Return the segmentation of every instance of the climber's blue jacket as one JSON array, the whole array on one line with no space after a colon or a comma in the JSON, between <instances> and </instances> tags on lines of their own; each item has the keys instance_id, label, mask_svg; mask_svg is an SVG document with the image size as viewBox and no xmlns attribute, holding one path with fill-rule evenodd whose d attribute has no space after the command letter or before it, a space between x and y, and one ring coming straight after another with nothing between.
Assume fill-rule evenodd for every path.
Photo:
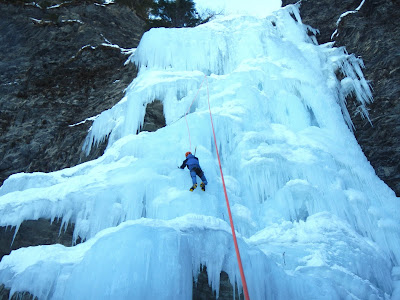
<instances>
[{"instance_id":1,"label":"climber's blue jacket","mask_svg":"<svg viewBox=\"0 0 400 300\"><path fill-rule=\"evenodd\" d=\"M185 159L180 167L182 169L183 169L187 166L189 170L191 170L196 167L201 169L200 167L198 158L191 154L189 154L186 159Z\"/></svg>"},{"instance_id":2,"label":"climber's blue jacket","mask_svg":"<svg viewBox=\"0 0 400 300\"><path fill-rule=\"evenodd\" d=\"M200 177L202 181L203 186L202 187L203 191L205 191L204 186L208 183L203 171L202 170L199 164L199 162L198 158L191 154L188 154L186 159L185 159L180 167L182 169L183 169L187 166L190 171L190 176L191 176L194 188L191 191L196 188L197 181L196 179L196 175Z\"/></svg>"}]
</instances>

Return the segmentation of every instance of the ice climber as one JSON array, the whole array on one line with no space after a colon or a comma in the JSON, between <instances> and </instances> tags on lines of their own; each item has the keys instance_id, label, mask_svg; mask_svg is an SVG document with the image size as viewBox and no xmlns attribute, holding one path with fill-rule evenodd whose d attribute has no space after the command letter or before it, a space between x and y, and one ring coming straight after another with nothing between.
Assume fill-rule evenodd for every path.
<instances>
[{"instance_id":1,"label":"ice climber","mask_svg":"<svg viewBox=\"0 0 400 300\"><path fill-rule=\"evenodd\" d=\"M205 185L207 185L207 181L203 171L202 170L199 164L199 162L198 158L194 156L191 152L186 152L186 155L185 153L186 158L183 162L180 168L183 169L187 166L190 172L190 174L192 178L193 185L190 189L190 191L192 191L197 188L197 184L196 175L200 177L202 181L200 185L201 189L205 192Z\"/></svg>"}]
</instances>

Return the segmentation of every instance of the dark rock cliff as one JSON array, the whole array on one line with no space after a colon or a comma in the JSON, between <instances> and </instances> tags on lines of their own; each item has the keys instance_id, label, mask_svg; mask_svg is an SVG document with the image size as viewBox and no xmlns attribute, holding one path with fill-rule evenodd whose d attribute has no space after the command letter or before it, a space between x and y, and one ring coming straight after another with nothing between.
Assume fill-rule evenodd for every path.
<instances>
[{"instance_id":1,"label":"dark rock cliff","mask_svg":"<svg viewBox=\"0 0 400 300\"><path fill-rule=\"evenodd\" d=\"M144 32L144 23L130 9L115 5L103 6L85 3L45 9L24 5L12 5L0 2L0 168L0 184L10 175L15 173L40 171L47 172L73 166L83 161L94 158L102 154L104 146L87 158L79 153L91 121L77 126L72 125L94 116L111 107L122 98L124 90L137 74L133 64L123 65L128 56L114 45L124 48L135 48Z\"/></svg>"},{"instance_id":2,"label":"dark rock cliff","mask_svg":"<svg viewBox=\"0 0 400 300\"><path fill-rule=\"evenodd\" d=\"M364 74L372 88L374 101L369 107L369 115L372 125L358 113L357 106L354 99L348 99L347 107L350 113L355 129L354 134L364 153L380 178L400 197L400 49L400 29L398 20L400 19L400 0L300 0L300 12L304 23L321 31L317 38L320 44L334 41L336 46L345 46L348 52L362 58L365 65ZM283 5L296 3L298 1L283 0ZM337 25L337 23L342 13L352 11L342 17Z\"/></svg>"}]
</instances>

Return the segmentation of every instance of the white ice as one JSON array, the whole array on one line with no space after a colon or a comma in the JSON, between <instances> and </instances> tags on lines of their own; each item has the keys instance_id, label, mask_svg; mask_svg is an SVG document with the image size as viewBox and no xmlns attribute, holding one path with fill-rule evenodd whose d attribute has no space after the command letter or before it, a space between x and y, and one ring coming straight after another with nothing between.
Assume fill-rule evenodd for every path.
<instances>
[{"instance_id":1,"label":"white ice","mask_svg":"<svg viewBox=\"0 0 400 300\"><path fill-rule=\"evenodd\" d=\"M241 285L211 128L207 88L225 180L251 299L396 299L400 293L400 247L399 200L391 189L377 177L353 135L351 121L345 105L346 97L353 94L359 102L359 110L368 118L367 105L373 98L362 72L362 61L331 44L317 45L311 28L302 23L297 6L287 6L264 18L257 16L225 16L195 28L169 29L153 29L145 34L130 60L141 68L120 102L96 118L86 139L85 152L108 137L108 148L100 158L74 167L50 173L15 174L9 177L0 189L0 226L19 226L25 220L61 218L64 224L75 223L73 244L79 238L86 242L72 247L57 245L21 248L4 257L0 263L0 283L14 291L27 291L41 299L190 299L192 295L192 275L196 280L201 264L206 265L210 285L219 294L220 271L228 273L231 283ZM179 169L186 151L195 150L209 182L206 192L199 190L189 192L191 181L188 171ZM157 99L162 102L167 126L154 132L138 132L143 124L146 105ZM344 78L338 81L336 73L342 73ZM190 106L201 85L199 95Z\"/></svg>"}]
</instances>

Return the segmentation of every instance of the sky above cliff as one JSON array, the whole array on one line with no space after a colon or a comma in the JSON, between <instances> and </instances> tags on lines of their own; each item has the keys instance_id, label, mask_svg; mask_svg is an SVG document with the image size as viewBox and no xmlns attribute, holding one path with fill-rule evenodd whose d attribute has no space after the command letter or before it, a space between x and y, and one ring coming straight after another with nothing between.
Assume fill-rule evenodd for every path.
<instances>
[{"instance_id":1,"label":"sky above cliff","mask_svg":"<svg viewBox=\"0 0 400 300\"><path fill-rule=\"evenodd\" d=\"M223 14L245 14L263 17L268 15L281 7L281 0L246 0L248 1L238 0L195 0L196 7L200 13L204 10L209 9L218 13L223 11Z\"/></svg>"}]
</instances>

